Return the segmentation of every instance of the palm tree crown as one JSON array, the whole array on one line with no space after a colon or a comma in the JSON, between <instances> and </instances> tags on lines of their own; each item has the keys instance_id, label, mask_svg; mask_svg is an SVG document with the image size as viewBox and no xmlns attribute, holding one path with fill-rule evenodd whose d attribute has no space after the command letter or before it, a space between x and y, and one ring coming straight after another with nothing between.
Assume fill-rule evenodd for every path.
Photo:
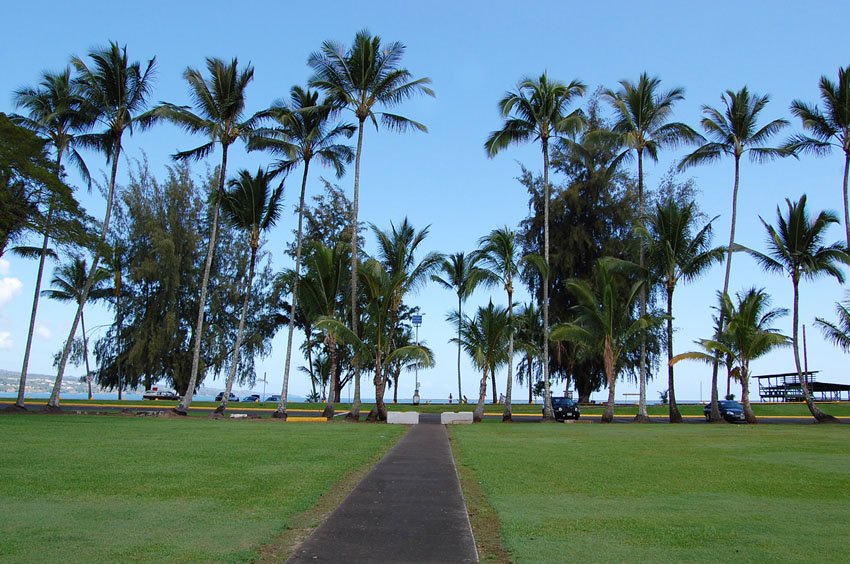
<instances>
[{"instance_id":1,"label":"palm tree crown","mask_svg":"<svg viewBox=\"0 0 850 564\"><path fill-rule=\"evenodd\" d=\"M225 215L231 224L250 233L250 247L255 252L259 244L260 234L274 226L280 217L282 207L283 187L282 183L273 189L271 180L272 175L259 168L253 176L246 170L239 171L236 178L231 179L228 184L230 189L222 200L222 207Z\"/></svg>"}]
</instances>

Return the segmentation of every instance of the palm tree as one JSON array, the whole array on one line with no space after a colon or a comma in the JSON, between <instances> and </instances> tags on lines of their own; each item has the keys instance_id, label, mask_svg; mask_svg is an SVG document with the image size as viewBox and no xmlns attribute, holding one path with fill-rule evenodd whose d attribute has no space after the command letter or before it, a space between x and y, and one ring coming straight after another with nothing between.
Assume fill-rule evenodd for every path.
<instances>
[{"instance_id":1,"label":"palm tree","mask_svg":"<svg viewBox=\"0 0 850 564\"><path fill-rule=\"evenodd\" d=\"M344 165L351 162L354 154L350 147L338 142L341 136L351 137L355 128L349 124L330 125L337 111L329 99L320 105L317 92L295 86L290 91L290 103L278 102L265 114L276 122L275 127L258 129L248 144L249 149L262 149L280 155L281 159L273 165L275 171L287 173L303 162L303 172L298 211L298 223L296 239L296 260L292 290L293 299L290 308L290 320L295 319L301 263L304 206L309 166L315 156L322 165L333 167L338 178L344 174ZM289 323L281 400L273 416L279 418L286 419L286 410L294 323Z\"/></svg>"},{"instance_id":2,"label":"palm tree","mask_svg":"<svg viewBox=\"0 0 850 564\"><path fill-rule=\"evenodd\" d=\"M477 258L483 266L485 283L502 285L506 292L507 298L508 325L513 328L513 280L518 273L522 263L530 262L540 270L546 269L529 255L522 258L519 254L520 250L515 231L506 226L495 230L479 240L480 247L477 253ZM514 340L513 330L511 328L508 338L507 379L503 417L503 421L512 421L512 408L511 399L512 395ZM493 392L494 404L496 403L495 374L491 373L493 380Z\"/></svg>"},{"instance_id":3,"label":"palm tree","mask_svg":"<svg viewBox=\"0 0 850 564\"><path fill-rule=\"evenodd\" d=\"M602 356L609 392L608 399L602 418L603 423L613 422L616 379L621 368L620 360L622 352L634 348L644 331L660 323L661 319L645 315L635 318L633 306L645 283L646 276L642 269L632 263L609 257L598 259L595 267L593 287L588 281L572 279L566 286L576 299L576 304L573 308L575 316L573 321L560 324L553 328L551 336L552 341L570 341L583 347L591 353Z\"/></svg>"},{"instance_id":4,"label":"palm tree","mask_svg":"<svg viewBox=\"0 0 850 564\"><path fill-rule=\"evenodd\" d=\"M545 71L538 79L526 78L520 81L515 91L507 93L499 103L499 109L505 121L503 128L490 134L485 144L485 149L491 158L511 144L540 140L543 156L544 192L544 261L548 269L550 255L549 248L549 203L550 198L549 173L549 141L565 134L574 134L582 127L583 121L578 110L567 114L567 108L574 99L584 94L586 87L581 81L574 80L567 84L550 80ZM552 409L549 379L549 284L548 275L543 278L543 330L544 420L555 421Z\"/></svg>"},{"instance_id":5,"label":"palm tree","mask_svg":"<svg viewBox=\"0 0 850 564\"><path fill-rule=\"evenodd\" d=\"M105 288L104 284L109 280L110 274L104 268L99 268L95 273L94 279L90 286L87 299L85 299L86 282L88 278L86 261L80 257L73 257L69 262L59 266L51 279L51 288L41 292L47 298L62 302L72 302L78 305L96 301L108 297L112 289ZM82 334L82 354L86 370L86 378L88 389L88 400L93 398L91 383L92 374L89 363L87 332L83 315L81 311L80 319Z\"/></svg>"},{"instance_id":6,"label":"palm tree","mask_svg":"<svg viewBox=\"0 0 850 564\"><path fill-rule=\"evenodd\" d=\"M98 123L106 128L100 133L89 133L77 136L77 143L81 146L96 149L104 153L111 166L105 213L85 287L57 368L57 375L47 409L58 409L61 385L76 330L81 318L83 309L97 273L102 249L105 245L112 213L118 164L122 149L122 141L125 131L132 133L135 125L146 126L153 120L138 114L145 108L152 84L156 58L151 59L144 67L138 62L129 63L127 55L126 46L122 48L112 41L108 47L90 51L91 67L80 57L73 57L71 63L78 75L75 82L79 91L80 111L92 128Z\"/></svg>"},{"instance_id":7,"label":"palm tree","mask_svg":"<svg viewBox=\"0 0 850 564\"><path fill-rule=\"evenodd\" d=\"M540 338L542 331L542 320L532 301L523 306L515 317L516 327L516 348L524 355L524 359L517 366L517 379L520 384L527 379L528 389L528 402L530 406L533 402L534 361L542 361L542 350ZM537 376L539 380L541 366L538 366ZM525 373L523 377L523 368Z\"/></svg>"},{"instance_id":8,"label":"palm tree","mask_svg":"<svg viewBox=\"0 0 850 564\"><path fill-rule=\"evenodd\" d=\"M426 132L427 128L422 124L397 114L375 111L381 107L389 109L418 94L434 95L429 77L414 79L409 71L399 66L406 47L397 41L382 46L380 36L373 36L365 29L356 34L352 46L348 49L336 42L325 41L320 50L309 56L308 63L315 73L309 85L324 90L335 104L348 109L353 112L358 122L358 138L356 151L352 219L351 329L356 334L358 330L357 292L358 276L358 217L360 172L364 127L367 118L377 127L378 119L389 129L402 132L412 129ZM355 364L355 395L352 407L352 417L359 418L360 402L360 388L359 367Z\"/></svg>"},{"instance_id":9,"label":"palm tree","mask_svg":"<svg viewBox=\"0 0 850 564\"><path fill-rule=\"evenodd\" d=\"M299 288L299 307L306 317L312 318L314 324L322 317L339 321L339 314L342 305L348 273L345 262L347 258L345 250L340 243L331 248L320 243L311 249L309 257L306 261L306 270L303 283ZM323 412L324 417L332 419L334 415L334 404L337 390L338 354L337 336L333 329L324 329L324 342L329 360L330 380L327 402Z\"/></svg>"},{"instance_id":10,"label":"palm tree","mask_svg":"<svg viewBox=\"0 0 850 564\"><path fill-rule=\"evenodd\" d=\"M742 400L746 421L750 423L758 423L749 400L749 378L751 361L763 356L776 347L788 345L788 338L769 326L773 321L787 314L787 309L770 309L770 297L761 289L752 288L737 294L737 304L734 304L727 294L721 294L721 317L727 320L722 334L714 339L703 339L697 342L703 350L681 354L669 359L671 365L685 359L700 360L710 364L714 363L719 353L724 358L730 373L736 373L742 385Z\"/></svg>"},{"instance_id":11,"label":"palm tree","mask_svg":"<svg viewBox=\"0 0 850 564\"><path fill-rule=\"evenodd\" d=\"M715 218L696 231L698 218L694 202L680 203L672 197L665 202L657 204L653 213L646 218L646 223L647 259L651 270L657 274L666 291L667 305L667 345L668 367L669 415L670 423L681 423L682 418L676 403L673 365L669 362L673 357L673 297L678 281L692 282L707 271L714 263L723 260L724 249L720 247L711 248L712 230L711 225Z\"/></svg>"},{"instance_id":12,"label":"palm tree","mask_svg":"<svg viewBox=\"0 0 850 564\"><path fill-rule=\"evenodd\" d=\"M796 370L808 408L817 422L837 421L835 418L823 412L815 405L800 363L798 332L799 320L799 284L802 279L812 279L826 275L833 277L843 284L844 277L839 264L850 264L850 258L845 247L837 242L827 246L823 243L829 224L838 223L838 218L830 211L820 211L814 219L810 218L806 205L805 193L798 201L794 202L786 198L787 214L783 215L778 206L776 228L760 218L768 234L767 244L768 252L764 253L746 249L760 264L766 271L783 273L791 278L793 290L793 323L792 342Z\"/></svg>"},{"instance_id":13,"label":"palm tree","mask_svg":"<svg viewBox=\"0 0 850 564\"><path fill-rule=\"evenodd\" d=\"M727 90L721 98L726 109L722 110L706 105L702 106L703 117L701 124L710 140L682 159L679 165L680 170L700 164L718 161L723 155L732 157L734 161L734 178L729 245L728 245L722 294L728 294L731 269L732 253L735 248L735 235L741 158L748 153L751 161L755 163L762 163L777 157L790 155L790 151L765 146L771 137L788 125L785 119L776 119L759 128L758 123L759 115L769 101L769 95L751 94L746 86L737 92ZM717 365L715 362L712 371L711 421L721 421L717 402ZM721 332L724 321L721 314L720 324Z\"/></svg>"},{"instance_id":14,"label":"palm tree","mask_svg":"<svg viewBox=\"0 0 850 564\"><path fill-rule=\"evenodd\" d=\"M839 68L837 85L823 75L819 82L820 98L824 105L823 113L817 106L812 106L800 100L794 100L791 105L791 112L802 121L803 128L810 132L811 136L795 135L783 147L794 152L803 150L818 155L825 155L832 151L833 146L844 150L845 160L842 193L844 204L844 217L847 245L850 249L850 203L848 203L848 174L850 174L850 66L843 68Z\"/></svg>"},{"instance_id":15,"label":"palm tree","mask_svg":"<svg viewBox=\"0 0 850 564\"><path fill-rule=\"evenodd\" d=\"M71 80L70 68L66 67L65 71L58 73L44 72L38 88L24 88L15 92L15 102L18 107L27 110L27 116L15 116L14 121L41 136L49 139L56 155L56 173L62 175L62 162L65 155L77 167L85 180L90 181L88 169L76 149L76 134L86 128L86 119L81 111L78 85ZM24 398L29 360L33 337L44 269L49 250L50 233L56 206L51 202L45 224L34 293L29 327L16 403L17 408L24 409Z\"/></svg>"},{"instance_id":16,"label":"palm tree","mask_svg":"<svg viewBox=\"0 0 850 564\"><path fill-rule=\"evenodd\" d=\"M469 256L462 252L458 252L444 258L440 266L443 276L432 275L431 280L448 290L454 290L458 298L457 318L458 322L458 355L457 359L458 381L458 402L463 396L462 392L461 367L460 322L463 318L462 313L462 305L471 295L484 278L484 271L476 265L478 255L474 254Z\"/></svg>"},{"instance_id":17,"label":"palm tree","mask_svg":"<svg viewBox=\"0 0 850 564\"><path fill-rule=\"evenodd\" d=\"M480 380L478 401L473 414L473 421L482 422L486 397L488 376L508 361L509 320L506 309L496 306L490 301L487 307L479 307L474 318L465 317L460 321L454 312L450 316L450 321L459 322L461 327L460 336L456 340L469 355L474 366L483 372Z\"/></svg>"},{"instance_id":18,"label":"palm tree","mask_svg":"<svg viewBox=\"0 0 850 564\"><path fill-rule=\"evenodd\" d=\"M215 413L219 414L225 411L236 373L255 271L255 263L262 235L274 226L279 218L282 206L281 201L283 194L283 182L273 189L272 184L273 174L266 173L260 167L253 176L246 170L240 170L236 177L229 181L230 191L225 194L222 200L222 206L225 217L236 228L248 233L248 245L250 249L249 269L245 284L245 292L233 355L221 404L216 408Z\"/></svg>"},{"instance_id":19,"label":"palm tree","mask_svg":"<svg viewBox=\"0 0 850 564\"><path fill-rule=\"evenodd\" d=\"M828 340L840 348L845 352L850 352L850 299L843 302L835 304L836 314L838 317L838 322L832 322L820 317L816 318L815 324L819 326L827 340Z\"/></svg>"},{"instance_id":20,"label":"palm tree","mask_svg":"<svg viewBox=\"0 0 850 564\"><path fill-rule=\"evenodd\" d=\"M219 212L225 188L229 147L239 139L247 140L252 132L257 119L256 115L245 119L245 93L247 86L253 79L254 70L250 64L240 71L236 57L229 63L217 58L206 58L208 79L200 71L190 67L185 70L183 76L188 84L195 109L164 102L150 114L168 120L190 133L203 135L209 138L207 143L193 149L177 152L173 157L178 160L194 159L199 160L211 155L217 143L221 147L222 153L217 189L213 201L212 223L200 293L198 313L194 334L192 369L187 390L175 412L186 416L196 388L200 363L200 352L210 272L218 236Z\"/></svg>"},{"instance_id":21,"label":"palm tree","mask_svg":"<svg viewBox=\"0 0 850 564\"><path fill-rule=\"evenodd\" d=\"M643 72L636 83L626 80L619 81L621 87L618 91L606 90L603 94L615 111L616 120L612 131L618 135L626 149L622 156L636 152L638 164L638 201L640 218L644 218L644 184L643 161L644 155L657 163L659 150L667 146L674 147L683 142L692 142L700 137L693 129L682 123L669 121L672 114L674 104L684 98L684 89L678 87L665 92L660 90L660 79ZM640 392L639 411L635 421L649 421L646 406L646 336L641 339L640 352L639 377ZM646 286L642 286L640 297L640 316L646 316ZM645 244L641 240L639 254L639 267L645 268Z\"/></svg>"}]
</instances>

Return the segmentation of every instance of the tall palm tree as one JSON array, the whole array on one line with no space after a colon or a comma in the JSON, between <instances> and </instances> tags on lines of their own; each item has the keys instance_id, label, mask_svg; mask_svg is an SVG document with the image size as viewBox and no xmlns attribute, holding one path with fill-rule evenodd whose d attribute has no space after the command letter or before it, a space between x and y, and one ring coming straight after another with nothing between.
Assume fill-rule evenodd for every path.
<instances>
[{"instance_id":1,"label":"tall palm tree","mask_svg":"<svg viewBox=\"0 0 850 564\"><path fill-rule=\"evenodd\" d=\"M615 111L614 133L618 134L625 149L623 156L636 152L638 164L638 194L639 218L644 218L644 181L643 160L645 156L657 163L659 150L665 147L674 147L683 142L693 142L701 137L692 129L683 123L670 121L675 103L684 99L684 89L678 87L667 91L660 90L660 79L643 72L636 83L621 79L619 91L606 90L603 94ZM647 376L646 339L643 335L640 347L639 382L640 390L639 411L635 421L649 421L646 406L646 382ZM641 316L646 316L646 286L642 286L639 298ZM639 267L645 267L645 246L641 239L639 254Z\"/></svg>"},{"instance_id":2,"label":"tall palm tree","mask_svg":"<svg viewBox=\"0 0 850 564\"><path fill-rule=\"evenodd\" d=\"M760 218L767 232L767 253L746 249L766 271L783 273L790 277L793 289L793 322L792 343L796 370L808 408L817 422L838 421L833 417L823 412L815 405L801 367L798 336L799 318L799 284L802 279L813 279L824 275L833 277L841 283L845 280L839 265L850 264L850 256L843 244L837 242L824 246L824 240L829 224L838 223L838 218L830 211L820 211L815 218L811 218L806 207L805 193L796 203L786 198L787 212L784 216L778 206L776 226L770 225Z\"/></svg>"},{"instance_id":3,"label":"tall palm tree","mask_svg":"<svg viewBox=\"0 0 850 564\"><path fill-rule=\"evenodd\" d=\"M188 84L195 111L189 107L164 103L151 112L152 116L166 119L190 133L206 136L209 142L193 149L177 152L173 157L178 160L194 159L201 160L211 154L217 145L221 146L222 158L218 173L218 183L213 202L212 222L199 299L198 313L194 333L192 369L187 390L175 412L186 416L194 394L200 366L200 352L210 272L218 237L220 208L225 189L229 147L239 139L247 140L256 124L257 116L245 117L245 95L248 84L253 80L254 70L250 63L240 71L236 57L228 63L220 59L211 57L206 59L208 78L200 71L189 66L182 75Z\"/></svg>"},{"instance_id":4,"label":"tall palm tree","mask_svg":"<svg viewBox=\"0 0 850 564\"><path fill-rule=\"evenodd\" d=\"M722 294L727 294L729 289L732 255L735 245L735 233L737 217L737 201L739 186L741 158L747 153L752 162L761 163L790 154L789 150L765 146L770 138L787 126L788 122L783 119L776 119L758 128L759 115L770 100L768 95L751 94L746 86L736 92L728 90L722 96L724 107L723 111L707 105L702 106L703 118L700 123L710 140L682 159L679 165L680 170L704 163L716 162L724 156L731 156L734 161L734 177L729 244L727 248L726 264ZM712 367L712 380L711 421L720 421L721 417L717 403L717 362ZM719 327L722 331L724 321L721 314Z\"/></svg>"},{"instance_id":5,"label":"tall palm tree","mask_svg":"<svg viewBox=\"0 0 850 564\"><path fill-rule=\"evenodd\" d=\"M549 204L550 196L549 173L549 142L564 135L576 133L584 124L579 111L567 112L567 108L574 99L583 95L586 88L582 81L574 80L567 84L549 78L545 71L538 79L526 78L520 81L515 91L506 93L498 105L505 123L501 129L490 134L485 144L485 149L491 158L511 144L539 140L543 154L544 194L544 262L549 267ZM548 360L549 344L549 283L547 274L543 279L543 330L544 420L555 421L551 403Z\"/></svg>"},{"instance_id":6,"label":"tall palm tree","mask_svg":"<svg viewBox=\"0 0 850 564\"><path fill-rule=\"evenodd\" d=\"M674 369L670 361L673 357L673 295L679 281L692 282L707 271L713 264L723 259L725 249L721 247L711 247L713 219L699 229L697 225L698 218L694 202L680 203L673 196L665 202L659 203L646 219L647 258L652 272L656 273L665 289L667 301L667 345L668 367L669 415L670 423L681 423L682 417L677 406L675 392Z\"/></svg>"},{"instance_id":7,"label":"tall palm tree","mask_svg":"<svg viewBox=\"0 0 850 564\"><path fill-rule=\"evenodd\" d=\"M791 112L802 121L802 125L812 136L794 135L784 147L794 152L801 151L810 152L816 155L825 155L832 151L833 147L837 147L844 151L845 159L842 193L844 204L844 219L847 245L850 249L850 202L848 202L848 175L850 175L850 66L843 68L839 68L837 85L825 76L821 77L819 85L821 102L825 105L823 113L817 106L813 106L799 100L794 100L791 105Z\"/></svg>"},{"instance_id":8,"label":"tall palm tree","mask_svg":"<svg viewBox=\"0 0 850 564\"><path fill-rule=\"evenodd\" d=\"M512 421L512 405L513 357L514 351L513 318L513 281L523 262L535 263L531 256L520 256L520 249L515 231L506 226L495 230L479 240L480 247L476 254L484 270L484 282L490 284L498 284L503 286L507 296L507 306L509 331L508 339L507 379L503 417L503 421ZM496 404L495 374L491 373L493 380L493 397ZM545 270L542 265L536 264L537 268Z\"/></svg>"},{"instance_id":9,"label":"tall palm tree","mask_svg":"<svg viewBox=\"0 0 850 564\"><path fill-rule=\"evenodd\" d=\"M324 41L319 51L309 55L308 64L315 71L309 85L325 91L334 103L353 112L358 122L358 137L355 158L355 167L352 220L351 330L358 332L357 290L358 278L358 222L360 169L365 121L369 120L377 127L379 117L384 126L392 130L403 132L412 129L426 132L427 128L422 124L397 114L376 110L380 108L389 109L418 94L435 95L428 85L432 82L426 77L414 79L409 70L399 67L406 47L402 43L394 42L382 45L380 36L373 36L366 30L361 30L356 35L350 49L332 41ZM359 367L355 366L355 395L351 413L353 418L359 418L360 404L360 388Z\"/></svg>"},{"instance_id":10,"label":"tall palm tree","mask_svg":"<svg viewBox=\"0 0 850 564\"><path fill-rule=\"evenodd\" d=\"M566 286L576 299L576 304L573 308L574 320L554 326L550 338L554 341L571 341L602 357L609 391L608 399L601 421L607 423L613 422L616 379L621 368L620 359L623 352L634 347L640 339L644 331L660 323L660 319L645 315L635 318L633 305L645 283L646 276L637 265L610 257L605 257L598 260L595 266L593 285L585 280L570 280Z\"/></svg>"},{"instance_id":11,"label":"tall palm tree","mask_svg":"<svg viewBox=\"0 0 850 564\"><path fill-rule=\"evenodd\" d=\"M534 367L534 361L542 362L542 350L540 336L542 332L542 320L532 301L522 307L515 318L516 324L516 335L517 339L515 344L518 350L524 355L524 359L519 363L517 368L518 372L517 377L518 382L522 385L523 379L527 380L528 388L528 402L530 406L533 402L534 373L539 380L540 374L540 365L535 372ZM523 377L523 367L525 373Z\"/></svg>"},{"instance_id":12,"label":"tall palm tree","mask_svg":"<svg viewBox=\"0 0 850 564\"><path fill-rule=\"evenodd\" d=\"M304 206L309 166L315 156L322 165L333 167L338 178L344 174L344 165L353 160L353 152L349 146L339 143L341 136L352 137L355 127L349 124L331 124L337 110L329 99L320 105L318 92L296 86L290 90L290 102L279 102L263 114L273 119L275 123L274 127L258 129L248 145L249 149L262 149L280 155L281 159L272 166L275 171L286 173L303 163L303 170L298 212L298 223L296 239L296 260L292 290L292 300L290 308L290 319L294 319L298 296L298 285L301 269L302 242ZM285 420L294 324L289 323L281 400L273 416Z\"/></svg>"},{"instance_id":13,"label":"tall palm tree","mask_svg":"<svg viewBox=\"0 0 850 564\"><path fill-rule=\"evenodd\" d=\"M88 278L86 261L80 257L73 257L70 261L59 266L56 270L51 280L51 288L42 291L42 295L54 300L62 302L72 302L78 305L97 301L106 297L111 293L111 289L105 288L105 283L110 279L110 274L103 268L98 269L90 286L87 299L84 299L87 279ZM92 374L89 363L87 332L84 319L84 315L81 311L80 318L82 337L82 355L86 369L86 378L88 389L88 400L93 398L91 383Z\"/></svg>"},{"instance_id":14,"label":"tall palm tree","mask_svg":"<svg viewBox=\"0 0 850 564\"><path fill-rule=\"evenodd\" d=\"M461 368L461 352L460 335L462 315L462 305L471 295L484 278L484 271L476 265L478 255L474 254L469 256L462 252L458 252L444 258L440 266L442 275L432 275L431 280L448 290L454 290L458 298L457 318L458 334L458 351L457 360L458 382L458 402L463 396L462 391Z\"/></svg>"},{"instance_id":15,"label":"tall palm tree","mask_svg":"<svg viewBox=\"0 0 850 564\"><path fill-rule=\"evenodd\" d=\"M700 360L710 364L714 362L718 352L723 357L729 371L736 374L742 385L742 403L744 408L745 418L748 423L758 423L749 400L749 386L750 362L766 354L777 347L788 345L788 338L769 326L774 320L787 315L787 308L770 309L770 297L761 289L752 288L737 294L737 303L733 303L728 294L721 294L721 316L727 320L722 333L719 337L697 341L702 350L680 354L668 360L671 365L686 359Z\"/></svg>"},{"instance_id":16,"label":"tall palm tree","mask_svg":"<svg viewBox=\"0 0 850 564\"><path fill-rule=\"evenodd\" d=\"M261 236L275 225L280 216L282 206L283 182L273 189L272 184L273 174L268 173L259 168L253 177L247 170L240 170L236 177L229 181L230 191L226 192L221 202L224 214L229 223L241 231L247 232L250 251L249 269L245 284L245 292L233 355L221 404L216 408L215 413L219 414L225 411L236 373L255 271L256 258L261 242Z\"/></svg>"},{"instance_id":17,"label":"tall palm tree","mask_svg":"<svg viewBox=\"0 0 850 564\"><path fill-rule=\"evenodd\" d=\"M456 339L470 357L474 366L482 371L477 404L473 414L473 421L482 422L486 397L488 376L508 361L509 322L506 308L494 306L491 300L487 307L479 307L474 319L466 316L460 321L454 312L449 316L452 322L459 321L461 328L460 336Z\"/></svg>"},{"instance_id":18,"label":"tall palm tree","mask_svg":"<svg viewBox=\"0 0 850 564\"><path fill-rule=\"evenodd\" d=\"M47 409L58 409L61 385L76 330L87 298L97 273L102 249L105 245L112 213L118 164L122 149L122 140L125 132L132 134L135 124L143 127L153 121L140 113L145 109L152 85L155 68L155 58L150 59L144 67L138 62L129 63L126 46L122 48L112 41L108 47L95 49L89 53L90 65L78 57L73 57L71 63L77 74L75 81L80 95L80 110L91 126L102 125L105 129L99 133L88 133L77 136L77 143L82 146L96 149L104 153L111 167L104 217L81 301L78 307L57 368L57 375Z\"/></svg>"},{"instance_id":19,"label":"tall palm tree","mask_svg":"<svg viewBox=\"0 0 850 564\"><path fill-rule=\"evenodd\" d=\"M72 81L70 68L66 67L64 71L57 73L44 72L39 86L32 88L24 88L15 92L15 104L28 112L26 116L16 116L14 121L43 137L49 139L55 153L57 174L61 175L63 158L67 155L69 161L76 166L85 180L90 181L88 170L83 160L75 148L77 134L86 128L86 120L80 106L81 102L77 84ZM44 229L27 339L25 348L17 399L15 404L17 408L24 409L24 398L29 360L33 338L44 268L49 251L49 241L56 205L50 203Z\"/></svg>"}]
</instances>

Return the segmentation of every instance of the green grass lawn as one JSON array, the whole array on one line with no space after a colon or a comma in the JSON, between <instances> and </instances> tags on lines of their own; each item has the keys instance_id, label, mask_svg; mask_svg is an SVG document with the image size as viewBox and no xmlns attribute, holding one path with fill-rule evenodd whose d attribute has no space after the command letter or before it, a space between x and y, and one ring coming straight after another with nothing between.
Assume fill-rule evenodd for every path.
<instances>
[{"instance_id":1,"label":"green grass lawn","mask_svg":"<svg viewBox=\"0 0 850 564\"><path fill-rule=\"evenodd\" d=\"M461 470L469 469L500 518L503 542L516 562L604 561L747 561L847 562L847 534L850 521L850 425L797 426L525 425L450 427Z\"/></svg>"},{"instance_id":2,"label":"green grass lawn","mask_svg":"<svg viewBox=\"0 0 850 564\"><path fill-rule=\"evenodd\" d=\"M352 469L373 464L406 430L401 426L252 422L82 416L0 416L0 560L21 562L44 561L251 561L262 545L270 542Z\"/></svg>"}]
</instances>

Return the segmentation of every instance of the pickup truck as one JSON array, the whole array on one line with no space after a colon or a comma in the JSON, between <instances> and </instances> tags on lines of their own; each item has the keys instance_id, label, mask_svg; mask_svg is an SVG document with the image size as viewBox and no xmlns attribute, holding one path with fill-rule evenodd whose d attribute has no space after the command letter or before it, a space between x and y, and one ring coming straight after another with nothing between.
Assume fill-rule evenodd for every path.
<instances>
[{"instance_id":1,"label":"pickup truck","mask_svg":"<svg viewBox=\"0 0 850 564\"><path fill-rule=\"evenodd\" d=\"M148 400L179 400L180 397L175 390L171 389L161 389L153 388L153 389L145 391L143 395L143 399Z\"/></svg>"}]
</instances>

